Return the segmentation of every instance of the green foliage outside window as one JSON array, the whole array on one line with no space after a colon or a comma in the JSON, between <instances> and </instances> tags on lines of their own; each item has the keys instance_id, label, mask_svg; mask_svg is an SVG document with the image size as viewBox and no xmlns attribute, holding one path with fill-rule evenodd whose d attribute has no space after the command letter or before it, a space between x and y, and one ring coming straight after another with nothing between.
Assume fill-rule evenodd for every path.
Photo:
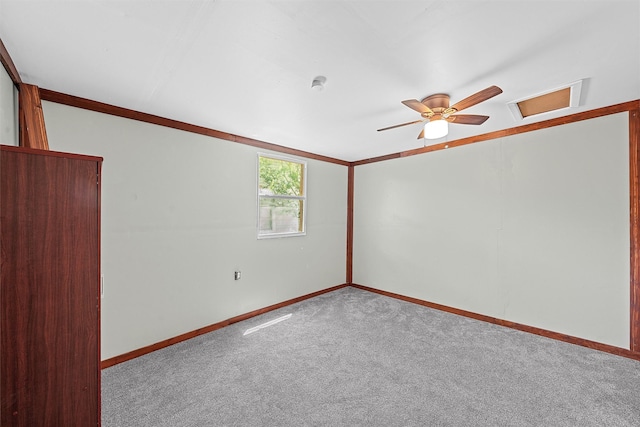
<instances>
[{"instance_id":1,"label":"green foliage outside window","mask_svg":"<svg viewBox=\"0 0 640 427\"><path fill-rule=\"evenodd\" d=\"M302 184L303 164L265 157L259 157L260 183L260 187L261 191L267 190L263 194L275 195L302 196Z\"/></svg>"},{"instance_id":2,"label":"green foliage outside window","mask_svg":"<svg viewBox=\"0 0 640 427\"><path fill-rule=\"evenodd\" d=\"M259 157L259 235L271 235L293 233L299 233L304 231L304 195L305 164L296 162L262 156Z\"/></svg>"}]
</instances>

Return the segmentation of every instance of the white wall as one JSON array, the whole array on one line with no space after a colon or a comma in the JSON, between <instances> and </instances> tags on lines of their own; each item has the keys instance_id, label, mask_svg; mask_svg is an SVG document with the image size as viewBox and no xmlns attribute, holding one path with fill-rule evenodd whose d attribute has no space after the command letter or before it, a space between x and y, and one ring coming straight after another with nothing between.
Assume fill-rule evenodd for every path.
<instances>
[{"instance_id":1,"label":"white wall","mask_svg":"<svg viewBox=\"0 0 640 427\"><path fill-rule=\"evenodd\" d=\"M102 300L102 359L108 358L263 307L345 282L347 167L312 160L308 161L308 188L307 235L300 237L256 240L256 148L163 127L47 102L42 102L51 150L104 156L102 190L102 270L105 282L105 294ZM242 270L242 280L233 281L235 268Z\"/></svg>"},{"instance_id":2,"label":"white wall","mask_svg":"<svg viewBox=\"0 0 640 427\"><path fill-rule=\"evenodd\" d=\"M629 226L628 115L623 113L447 150L355 167L354 282L446 305L629 349ZM43 102L50 149L103 156L102 261L106 292L102 302L102 342L103 360L249 311L344 282L345 262L347 167L309 160L308 235L304 237L258 240L255 235L256 211L256 148L52 103ZM236 267L244 273L239 283L232 279Z\"/></svg>"},{"instance_id":3,"label":"white wall","mask_svg":"<svg viewBox=\"0 0 640 427\"><path fill-rule=\"evenodd\" d=\"M9 75L4 68L0 65L0 144L5 145L17 146L19 144L18 140L17 107L17 92L13 83Z\"/></svg>"},{"instance_id":4,"label":"white wall","mask_svg":"<svg viewBox=\"0 0 640 427\"><path fill-rule=\"evenodd\" d=\"M624 348L629 348L629 287L630 274L628 113L613 115L432 153L359 166L355 170L354 235L354 282L360 284L490 316L538 327Z\"/></svg>"}]
</instances>

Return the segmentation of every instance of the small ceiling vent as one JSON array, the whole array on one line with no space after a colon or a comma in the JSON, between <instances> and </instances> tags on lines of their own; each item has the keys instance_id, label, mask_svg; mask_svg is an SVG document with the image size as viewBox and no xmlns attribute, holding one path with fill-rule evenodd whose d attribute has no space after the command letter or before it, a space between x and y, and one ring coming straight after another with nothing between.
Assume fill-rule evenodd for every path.
<instances>
[{"instance_id":1,"label":"small ceiling vent","mask_svg":"<svg viewBox=\"0 0 640 427\"><path fill-rule=\"evenodd\" d=\"M517 120L522 120L526 118L542 114L579 106L582 83L582 79L578 81L562 87L530 97L514 101L507 103L512 113Z\"/></svg>"}]
</instances>

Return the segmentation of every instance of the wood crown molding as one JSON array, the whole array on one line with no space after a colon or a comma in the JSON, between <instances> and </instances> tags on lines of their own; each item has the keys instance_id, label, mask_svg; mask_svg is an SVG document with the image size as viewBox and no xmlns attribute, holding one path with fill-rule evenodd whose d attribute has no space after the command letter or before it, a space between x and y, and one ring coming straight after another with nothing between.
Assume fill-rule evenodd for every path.
<instances>
[{"instance_id":1,"label":"wood crown molding","mask_svg":"<svg viewBox=\"0 0 640 427\"><path fill-rule=\"evenodd\" d=\"M37 86L21 83L19 86L19 113L20 135L20 145L25 147L45 150L49 150L49 148L43 111L42 108L39 90Z\"/></svg>"},{"instance_id":2,"label":"wood crown molding","mask_svg":"<svg viewBox=\"0 0 640 427\"><path fill-rule=\"evenodd\" d=\"M43 100L102 113L149 123L229 141L252 146L259 148L301 157L345 166L349 166L350 162L326 156L316 154L283 146L216 130L154 115L75 96L40 88L40 95Z\"/></svg>"},{"instance_id":3,"label":"wood crown molding","mask_svg":"<svg viewBox=\"0 0 640 427\"><path fill-rule=\"evenodd\" d=\"M13 82L16 86L23 83L18 72L16 67L11 58L6 48L1 39L0 40L0 61L3 65Z\"/></svg>"},{"instance_id":4,"label":"wood crown molding","mask_svg":"<svg viewBox=\"0 0 640 427\"><path fill-rule=\"evenodd\" d=\"M635 100L614 105L547 120L488 133L432 145L420 148L362 160L351 163L356 166L388 160L405 157L462 146L475 143L504 137L562 125L618 113L636 110L640 108L640 100Z\"/></svg>"},{"instance_id":5,"label":"wood crown molding","mask_svg":"<svg viewBox=\"0 0 640 427\"><path fill-rule=\"evenodd\" d=\"M594 118L622 112L640 109L640 100L636 100L596 109L535 123L520 126L420 148L356 161L348 161L282 146L275 144L183 122L83 98L46 89L40 88L40 96L43 100L102 113L158 125L239 143L286 154L347 166L357 166L441 150L523 133Z\"/></svg>"},{"instance_id":6,"label":"wood crown molding","mask_svg":"<svg viewBox=\"0 0 640 427\"><path fill-rule=\"evenodd\" d=\"M357 284L351 284L352 287L386 296L438 310L490 323L557 340L593 349L636 360L640 360L640 353L633 351L568 335L510 321L496 318L443 305L427 301L361 285Z\"/></svg>"},{"instance_id":7,"label":"wood crown molding","mask_svg":"<svg viewBox=\"0 0 640 427\"><path fill-rule=\"evenodd\" d=\"M241 321L281 308L318 296L322 294L334 291L349 286L346 284L342 284L308 294L266 307L233 317L229 319L185 333L180 335L127 353L101 361L101 370L136 358L152 352L169 346L222 328Z\"/></svg>"}]
</instances>

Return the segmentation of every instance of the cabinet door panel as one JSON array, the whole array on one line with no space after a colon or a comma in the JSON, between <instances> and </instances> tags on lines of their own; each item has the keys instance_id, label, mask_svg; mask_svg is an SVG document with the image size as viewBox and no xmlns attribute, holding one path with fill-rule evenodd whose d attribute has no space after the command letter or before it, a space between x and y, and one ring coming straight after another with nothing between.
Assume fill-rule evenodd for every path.
<instances>
[{"instance_id":1,"label":"cabinet door panel","mask_svg":"<svg viewBox=\"0 0 640 427\"><path fill-rule=\"evenodd\" d=\"M97 182L99 163L92 161L3 150L0 154L1 236L2 259L0 285L0 301L2 305L2 316L0 325L2 406L0 412L2 426L98 426L99 402L99 188Z\"/></svg>"}]
</instances>

